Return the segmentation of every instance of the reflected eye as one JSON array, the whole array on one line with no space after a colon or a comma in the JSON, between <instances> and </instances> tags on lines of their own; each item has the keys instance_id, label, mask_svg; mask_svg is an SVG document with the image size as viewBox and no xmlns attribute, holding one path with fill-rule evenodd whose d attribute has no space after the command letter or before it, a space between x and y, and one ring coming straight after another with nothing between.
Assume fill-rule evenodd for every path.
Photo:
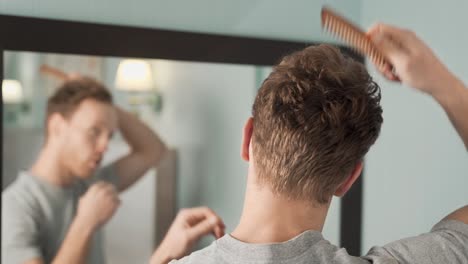
<instances>
[{"instance_id":1,"label":"reflected eye","mask_svg":"<svg viewBox=\"0 0 468 264\"><path fill-rule=\"evenodd\" d=\"M101 132L102 131L98 128L94 127L89 130L89 135L93 138L95 138L99 136Z\"/></svg>"}]
</instances>

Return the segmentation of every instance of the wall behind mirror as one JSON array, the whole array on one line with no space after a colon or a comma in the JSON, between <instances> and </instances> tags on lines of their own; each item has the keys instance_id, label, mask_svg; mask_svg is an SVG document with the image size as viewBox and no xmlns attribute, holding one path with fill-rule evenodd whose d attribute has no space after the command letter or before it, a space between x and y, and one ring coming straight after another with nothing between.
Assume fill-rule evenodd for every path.
<instances>
[{"instance_id":1,"label":"wall behind mirror","mask_svg":"<svg viewBox=\"0 0 468 264\"><path fill-rule=\"evenodd\" d=\"M258 87L271 70L271 67L220 63L209 63L166 60L137 60L150 66L153 91L121 90L123 81L118 78L125 58L66 55L61 54L5 51L4 56L4 71L5 79L18 81L21 86L21 95L14 103L4 96L3 177L3 188L14 180L18 170L28 168L34 160L42 144L46 100L60 82L40 72L41 65L47 64L67 72L76 72L91 76L103 82L112 92L115 103L134 113L159 134L166 143L178 153L176 199L178 208L206 205L218 212L225 221L228 231L232 231L237 224L243 204L244 190L247 174L247 165L240 157L240 146L243 126L251 111L251 107ZM154 248L156 189L155 171L150 171L144 178L122 195L122 205L115 216L106 227L106 253L110 263L146 262ZM339 200L335 200L330 211L330 217L323 234L333 243L339 244ZM129 149L118 135L112 142L103 164L109 163ZM206 246L213 238L206 238L197 247Z\"/></svg>"},{"instance_id":2,"label":"wall behind mirror","mask_svg":"<svg viewBox=\"0 0 468 264\"><path fill-rule=\"evenodd\" d=\"M361 14L361 0L346 1L342 0L296 0L292 2L277 0L248 0L226 1L210 0L188 1L141 0L137 3L123 0L83 0L79 2L68 2L53 0L42 0L38 2L34 0L0 0L0 13L15 15L103 23L108 24L127 25L197 32L208 32L217 34L241 36L249 36L259 38L283 39L305 41L323 41L327 42L335 40L326 34L322 34L319 15L320 9L324 4L329 5L346 14L355 21L359 21ZM286 16L287 23L282 19Z\"/></svg>"}]
</instances>

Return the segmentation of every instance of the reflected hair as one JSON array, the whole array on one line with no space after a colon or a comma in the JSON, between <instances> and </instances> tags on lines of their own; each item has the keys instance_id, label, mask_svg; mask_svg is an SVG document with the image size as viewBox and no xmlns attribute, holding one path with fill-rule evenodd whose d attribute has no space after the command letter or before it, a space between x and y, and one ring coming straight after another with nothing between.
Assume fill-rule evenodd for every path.
<instances>
[{"instance_id":1,"label":"reflected hair","mask_svg":"<svg viewBox=\"0 0 468 264\"><path fill-rule=\"evenodd\" d=\"M106 87L99 82L89 77L80 77L65 81L62 85L58 87L54 94L49 98L47 103L46 124L46 136L47 134L47 124L49 119L54 113L58 113L65 118L69 118L83 101L87 99L92 99L104 103L112 104L112 96Z\"/></svg>"}]
</instances>

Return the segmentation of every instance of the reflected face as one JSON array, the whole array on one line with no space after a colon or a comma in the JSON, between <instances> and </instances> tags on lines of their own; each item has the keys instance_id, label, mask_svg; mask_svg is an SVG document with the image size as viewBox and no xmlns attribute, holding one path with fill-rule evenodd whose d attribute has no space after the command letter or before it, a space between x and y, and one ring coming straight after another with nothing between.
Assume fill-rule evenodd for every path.
<instances>
[{"instance_id":1,"label":"reflected face","mask_svg":"<svg viewBox=\"0 0 468 264\"><path fill-rule=\"evenodd\" d=\"M61 152L62 162L73 175L79 178L86 179L93 175L93 174L98 167L107 148L110 140L117 126L117 116L114 107L110 104L101 102L91 99L87 99L82 102L71 116L66 122L65 127L65 133L63 133L61 142L62 148Z\"/></svg>"}]
</instances>

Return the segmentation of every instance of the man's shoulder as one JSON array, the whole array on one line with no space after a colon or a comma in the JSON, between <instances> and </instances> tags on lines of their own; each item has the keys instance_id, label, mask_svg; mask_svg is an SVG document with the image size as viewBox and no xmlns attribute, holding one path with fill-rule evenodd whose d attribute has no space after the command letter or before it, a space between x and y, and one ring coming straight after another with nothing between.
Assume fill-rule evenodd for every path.
<instances>
[{"instance_id":1,"label":"man's shoulder","mask_svg":"<svg viewBox=\"0 0 468 264\"><path fill-rule=\"evenodd\" d=\"M431 232L426 233L413 237L406 238L392 242L382 247L373 247L366 256L367 259L379 258L392 259L400 263L413 263L417 262L424 263L468 263L468 225L459 221L453 220L443 220L435 225Z\"/></svg>"},{"instance_id":2,"label":"man's shoulder","mask_svg":"<svg viewBox=\"0 0 468 264\"><path fill-rule=\"evenodd\" d=\"M193 264L202 263L206 264L217 263L223 263L218 261L219 256L218 255L218 248L215 241L210 245L207 247L200 250L194 252L188 256L185 257L179 260L174 260L169 263L173 264Z\"/></svg>"},{"instance_id":3,"label":"man's shoulder","mask_svg":"<svg viewBox=\"0 0 468 264\"><path fill-rule=\"evenodd\" d=\"M32 179L33 176L25 175L20 173L17 179L5 189L2 193L2 214L11 212L15 212L19 213L25 211L30 214L40 207L40 201L43 197L42 191L40 187L37 182Z\"/></svg>"},{"instance_id":4,"label":"man's shoulder","mask_svg":"<svg viewBox=\"0 0 468 264\"><path fill-rule=\"evenodd\" d=\"M20 173L14 182L13 182L7 187L2 192L2 201L6 202L6 201L15 203L27 198L34 196L35 192L34 182L29 179L29 178L25 176Z\"/></svg>"}]
</instances>

